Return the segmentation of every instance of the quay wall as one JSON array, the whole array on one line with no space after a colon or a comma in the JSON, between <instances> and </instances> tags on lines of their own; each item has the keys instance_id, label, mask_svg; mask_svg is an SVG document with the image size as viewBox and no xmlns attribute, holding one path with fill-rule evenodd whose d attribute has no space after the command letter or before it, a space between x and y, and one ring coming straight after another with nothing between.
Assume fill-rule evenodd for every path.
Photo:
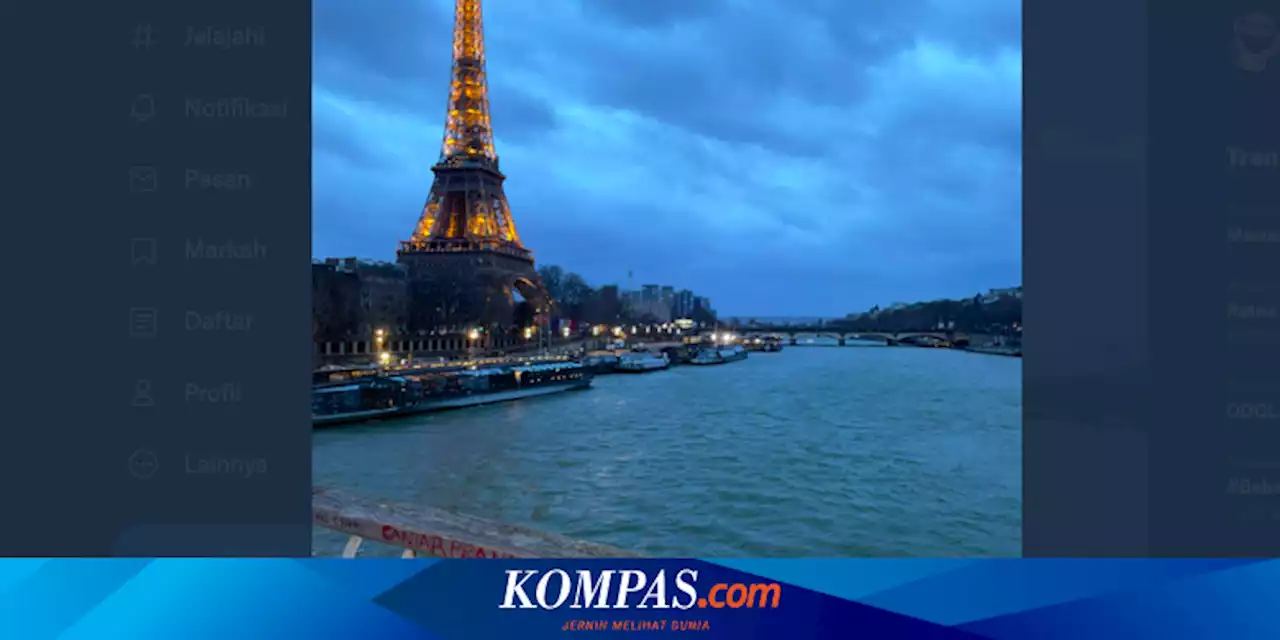
<instances>
[{"instance_id":1,"label":"quay wall","mask_svg":"<svg viewBox=\"0 0 1280 640\"><path fill-rule=\"evenodd\" d=\"M327 341L313 343L313 364L316 368L327 365L362 365L377 362L379 352L389 353L393 361L409 358L431 361L442 358L446 360L482 356L497 353L512 355L548 352L559 353L603 349L616 339L610 335L557 337L547 342L502 335L484 335L474 340L464 334L419 336L387 336L381 346L373 340ZM642 344L652 349L660 349L680 345L680 335L654 332L626 336L625 341L628 346Z\"/></svg>"},{"instance_id":2,"label":"quay wall","mask_svg":"<svg viewBox=\"0 0 1280 640\"><path fill-rule=\"evenodd\" d=\"M583 344L594 340L602 347L606 342L602 339L556 338L550 345L508 338L470 340L462 336L441 336L426 338L404 339L388 338L380 351L376 344L368 341L330 342L313 344L313 366L318 367L328 365L359 365L376 363L379 351L388 353L393 361L411 358L415 360L430 361L442 359L451 360L462 358L481 357L497 352L508 354L540 353L546 351L559 353L582 348ZM587 344L587 348L599 348Z\"/></svg>"}]
</instances>

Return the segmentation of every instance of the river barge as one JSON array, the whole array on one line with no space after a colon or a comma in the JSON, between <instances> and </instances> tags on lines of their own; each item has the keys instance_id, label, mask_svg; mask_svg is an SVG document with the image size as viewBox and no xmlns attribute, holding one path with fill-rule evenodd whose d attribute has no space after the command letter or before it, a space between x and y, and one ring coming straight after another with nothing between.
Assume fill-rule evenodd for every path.
<instances>
[{"instance_id":1,"label":"river barge","mask_svg":"<svg viewBox=\"0 0 1280 640\"><path fill-rule=\"evenodd\" d=\"M619 360L619 356L612 352L591 353L584 357L582 363L584 367L594 374L606 374L615 372Z\"/></svg>"},{"instance_id":2,"label":"river barge","mask_svg":"<svg viewBox=\"0 0 1280 640\"><path fill-rule=\"evenodd\" d=\"M748 351L739 345L711 347L701 347L688 363L694 365L717 365L744 360L748 357Z\"/></svg>"},{"instance_id":3,"label":"river barge","mask_svg":"<svg viewBox=\"0 0 1280 640\"><path fill-rule=\"evenodd\" d=\"M668 369L671 363L669 356L664 353L656 354L646 350L640 350L621 355L615 367L615 371L621 373L643 373Z\"/></svg>"},{"instance_id":4,"label":"river barge","mask_svg":"<svg viewBox=\"0 0 1280 640\"><path fill-rule=\"evenodd\" d=\"M312 398L313 427L325 427L377 419L386 419L442 410L476 406L589 388L592 380L591 372L576 362L549 363L472 369L448 372L369 376L351 382L314 386Z\"/></svg>"},{"instance_id":5,"label":"river barge","mask_svg":"<svg viewBox=\"0 0 1280 640\"><path fill-rule=\"evenodd\" d=\"M743 341L743 347L750 352L778 352L782 351L783 347L781 339L774 337L757 338L759 337Z\"/></svg>"}]
</instances>

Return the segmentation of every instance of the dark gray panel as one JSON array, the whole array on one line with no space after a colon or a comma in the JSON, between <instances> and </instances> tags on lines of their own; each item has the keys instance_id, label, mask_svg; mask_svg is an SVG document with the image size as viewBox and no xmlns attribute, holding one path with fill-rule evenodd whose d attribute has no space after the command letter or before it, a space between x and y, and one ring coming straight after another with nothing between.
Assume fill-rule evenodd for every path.
<instances>
[{"instance_id":1,"label":"dark gray panel","mask_svg":"<svg viewBox=\"0 0 1280 640\"><path fill-rule=\"evenodd\" d=\"M1280 7L1238 3L1095 3L1087 6L1040 3L1026 7L1026 310L1027 317L1024 443L1025 555L1265 556L1276 553L1280 515L1275 506L1280 435L1275 429L1277 314L1276 253L1280 135L1274 119L1280 71L1238 51L1238 44L1259 53L1277 41L1275 31L1238 38L1234 25L1250 10L1276 16Z\"/></svg>"},{"instance_id":2,"label":"dark gray panel","mask_svg":"<svg viewBox=\"0 0 1280 640\"><path fill-rule=\"evenodd\" d=\"M310 365L310 6L308 2L255 3L234 0L191 9L158 2L78 6L69 22L70 7L22 5L22 24L62 24L56 45L33 29L11 33L11 84L33 100L5 105L14 143L8 155L26 159L5 187L11 200L11 261L30 266L11 293L27 314L2 314L20 376L8 384L12 439L0 455L5 501L31 527L5 527L0 549L10 555L153 555L309 555L310 433L308 369ZM177 531L182 544L158 542L164 537L137 532ZM31 56L51 46L62 48L58 55Z\"/></svg>"}]
</instances>

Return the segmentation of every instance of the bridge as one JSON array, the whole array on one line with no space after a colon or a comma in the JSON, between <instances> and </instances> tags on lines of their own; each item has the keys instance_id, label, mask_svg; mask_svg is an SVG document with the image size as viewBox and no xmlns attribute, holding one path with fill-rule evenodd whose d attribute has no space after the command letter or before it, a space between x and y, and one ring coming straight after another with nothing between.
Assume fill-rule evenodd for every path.
<instances>
[{"instance_id":1,"label":"bridge","mask_svg":"<svg viewBox=\"0 0 1280 640\"><path fill-rule=\"evenodd\" d=\"M887 346L896 346L900 344L928 345L939 344L963 346L969 343L968 333L950 330L886 331L870 330L851 330L822 326L802 327L792 326L778 327L754 326L741 328L733 331L734 335L749 339L771 337L787 341L793 346L845 346L852 342L879 342ZM810 341L820 338L835 341L836 345L822 344L814 344ZM714 332L706 332L702 335L711 336Z\"/></svg>"}]
</instances>

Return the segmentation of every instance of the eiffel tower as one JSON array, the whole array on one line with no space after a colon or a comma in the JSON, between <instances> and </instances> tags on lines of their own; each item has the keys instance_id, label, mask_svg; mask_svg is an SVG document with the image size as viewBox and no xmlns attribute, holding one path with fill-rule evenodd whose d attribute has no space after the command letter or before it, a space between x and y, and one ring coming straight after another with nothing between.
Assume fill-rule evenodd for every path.
<instances>
[{"instance_id":1,"label":"eiffel tower","mask_svg":"<svg viewBox=\"0 0 1280 640\"><path fill-rule=\"evenodd\" d=\"M522 245L503 188L505 177L500 171L490 120L481 6L481 0L456 0L450 94L441 154L432 169L434 181L410 241L401 241L396 257L412 280L413 324L419 328L467 324L506 326L513 320L513 291L517 291L542 314L554 304L535 270L533 253Z\"/></svg>"}]
</instances>

